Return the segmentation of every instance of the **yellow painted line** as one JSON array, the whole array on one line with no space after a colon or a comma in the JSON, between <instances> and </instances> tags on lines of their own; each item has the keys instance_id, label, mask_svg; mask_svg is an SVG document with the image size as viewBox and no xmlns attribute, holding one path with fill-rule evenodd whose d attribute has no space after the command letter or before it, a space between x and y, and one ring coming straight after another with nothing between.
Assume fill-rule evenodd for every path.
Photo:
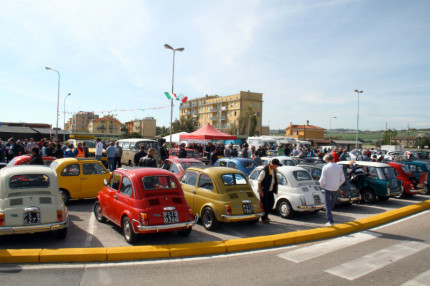
<instances>
[{"instance_id":1,"label":"yellow painted line","mask_svg":"<svg viewBox=\"0 0 430 286\"><path fill-rule=\"evenodd\" d=\"M430 200L429 200L389 211L369 217L329 227L324 227L279 234L219 241L164 245L96 248L74 248L52 249L8 249L0 250L0 263L25 263L48 262L82 262L135 260L204 255L227 253L289 245L294 244L324 239L356 232L375 227L425 210L430 209Z\"/></svg>"}]
</instances>

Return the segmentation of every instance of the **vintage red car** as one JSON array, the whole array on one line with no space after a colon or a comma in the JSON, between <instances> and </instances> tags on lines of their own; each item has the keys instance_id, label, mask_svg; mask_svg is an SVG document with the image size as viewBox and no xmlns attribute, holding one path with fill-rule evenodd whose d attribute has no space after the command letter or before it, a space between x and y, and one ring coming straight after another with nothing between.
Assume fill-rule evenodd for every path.
<instances>
[{"instance_id":1,"label":"vintage red car","mask_svg":"<svg viewBox=\"0 0 430 286\"><path fill-rule=\"evenodd\" d=\"M28 165L31 159L31 156L29 155L21 155L13 158L7 165L8 166L24 165ZM42 156L43 161L46 166L50 166L51 163L57 159L58 158L56 158L52 156Z\"/></svg>"},{"instance_id":2,"label":"vintage red car","mask_svg":"<svg viewBox=\"0 0 430 286\"><path fill-rule=\"evenodd\" d=\"M105 179L105 185L98 195L96 203L94 205L94 212L96 219L100 222L104 222L108 220L121 227L126 241L132 243L136 241L139 234L173 231L177 231L180 236L188 236L192 229L198 218L195 219L191 210L185 199L183 191L177 178L169 171L156 168L139 168L123 169L121 168L114 171L111 176L109 182Z\"/></svg>"},{"instance_id":3,"label":"vintage red car","mask_svg":"<svg viewBox=\"0 0 430 286\"><path fill-rule=\"evenodd\" d=\"M166 159L163 164L160 168L167 170L171 172L179 179L185 170L189 167L205 167L206 165L201 161L197 159L191 158L174 158L170 159Z\"/></svg>"},{"instance_id":4,"label":"vintage red car","mask_svg":"<svg viewBox=\"0 0 430 286\"><path fill-rule=\"evenodd\" d=\"M424 188L424 182L428 180L427 179L426 176L421 176L419 181L415 178L414 174L409 170L408 166L403 164L391 162L387 163L387 164L396 170L397 174L397 179L401 180L402 182L403 191L399 197L404 197L407 195L414 195L423 192ZM428 174L423 174L426 175Z\"/></svg>"},{"instance_id":5,"label":"vintage red car","mask_svg":"<svg viewBox=\"0 0 430 286\"><path fill-rule=\"evenodd\" d=\"M191 149L185 149L187 153L187 158L200 158L201 156L201 155L197 150ZM169 154L169 159L174 158L178 158L179 148L172 148L174 149L170 149Z\"/></svg>"}]
</instances>

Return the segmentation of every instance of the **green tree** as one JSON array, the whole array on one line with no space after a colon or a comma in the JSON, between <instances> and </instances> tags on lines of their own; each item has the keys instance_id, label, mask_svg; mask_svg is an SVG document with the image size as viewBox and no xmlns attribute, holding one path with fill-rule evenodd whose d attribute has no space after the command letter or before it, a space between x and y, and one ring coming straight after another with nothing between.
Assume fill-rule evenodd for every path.
<instances>
[{"instance_id":1,"label":"green tree","mask_svg":"<svg viewBox=\"0 0 430 286\"><path fill-rule=\"evenodd\" d=\"M393 129L395 130L387 129L389 130L384 131L382 139L382 144L385 145L389 145L390 143L390 139L397 136L398 133L397 130Z\"/></svg>"},{"instance_id":2,"label":"green tree","mask_svg":"<svg viewBox=\"0 0 430 286\"><path fill-rule=\"evenodd\" d=\"M184 132L188 132L189 133L194 131L194 123L193 119L186 119L183 117L181 117L180 120L175 120L172 124L172 133Z\"/></svg>"},{"instance_id":3,"label":"green tree","mask_svg":"<svg viewBox=\"0 0 430 286\"><path fill-rule=\"evenodd\" d=\"M249 136L254 136L257 125L257 116L251 116L256 113L249 106L248 110L239 117L238 123L239 134L248 136L248 122L249 124ZM236 133L231 133L234 134Z\"/></svg>"}]
</instances>

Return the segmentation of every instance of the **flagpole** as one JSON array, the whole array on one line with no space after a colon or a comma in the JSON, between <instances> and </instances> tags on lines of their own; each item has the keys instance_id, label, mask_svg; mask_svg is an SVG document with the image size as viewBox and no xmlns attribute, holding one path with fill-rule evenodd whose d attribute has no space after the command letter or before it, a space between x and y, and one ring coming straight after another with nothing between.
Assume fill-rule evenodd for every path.
<instances>
[{"instance_id":1,"label":"flagpole","mask_svg":"<svg viewBox=\"0 0 430 286\"><path fill-rule=\"evenodd\" d=\"M176 51L180 51L180 52L184 51L184 48L179 48L175 49L170 46L171 45L165 44L164 47L173 51L173 61L172 80L172 96L174 93L174 81L175 63L175 53ZM173 96L171 99L171 108L170 127L170 148L172 148L172 131L173 113Z\"/></svg>"}]
</instances>

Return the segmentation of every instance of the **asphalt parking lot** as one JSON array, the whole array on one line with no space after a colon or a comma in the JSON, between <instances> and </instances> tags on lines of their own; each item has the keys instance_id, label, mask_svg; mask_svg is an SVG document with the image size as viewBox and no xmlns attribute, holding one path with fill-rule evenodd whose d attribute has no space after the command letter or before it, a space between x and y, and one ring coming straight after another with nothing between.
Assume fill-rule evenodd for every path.
<instances>
[{"instance_id":1,"label":"asphalt parking lot","mask_svg":"<svg viewBox=\"0 0 430 286\"><path fill-rule=\"evenodd\" d=\"M70 202L68 206L70 222L67 238L59 241L53 233L42 233L27 235L18 235L1 237L0 249L63 248L131 246L124 239L120 228L111 223L100 223L96 221L92 211L94 200L79 200ZM133 245L158 245L223 240L258 236L283 233L325 226L325 212L318 213L298 213L291 219L283 219L273 213L270 217L272 221L269 225L260 223L255 224L237 223L221 224L216 231L207 231L199 224L195 225L189 237L182 237L174 233L162 233L141 235L138 241ZM385 202L381 202L371 205L361 204L349 206L337 206L334 212L335 223L343 223L367 217L429 199L429 196L419 195L406 199L391 199Z\"/></svg>"}]
</instances>

